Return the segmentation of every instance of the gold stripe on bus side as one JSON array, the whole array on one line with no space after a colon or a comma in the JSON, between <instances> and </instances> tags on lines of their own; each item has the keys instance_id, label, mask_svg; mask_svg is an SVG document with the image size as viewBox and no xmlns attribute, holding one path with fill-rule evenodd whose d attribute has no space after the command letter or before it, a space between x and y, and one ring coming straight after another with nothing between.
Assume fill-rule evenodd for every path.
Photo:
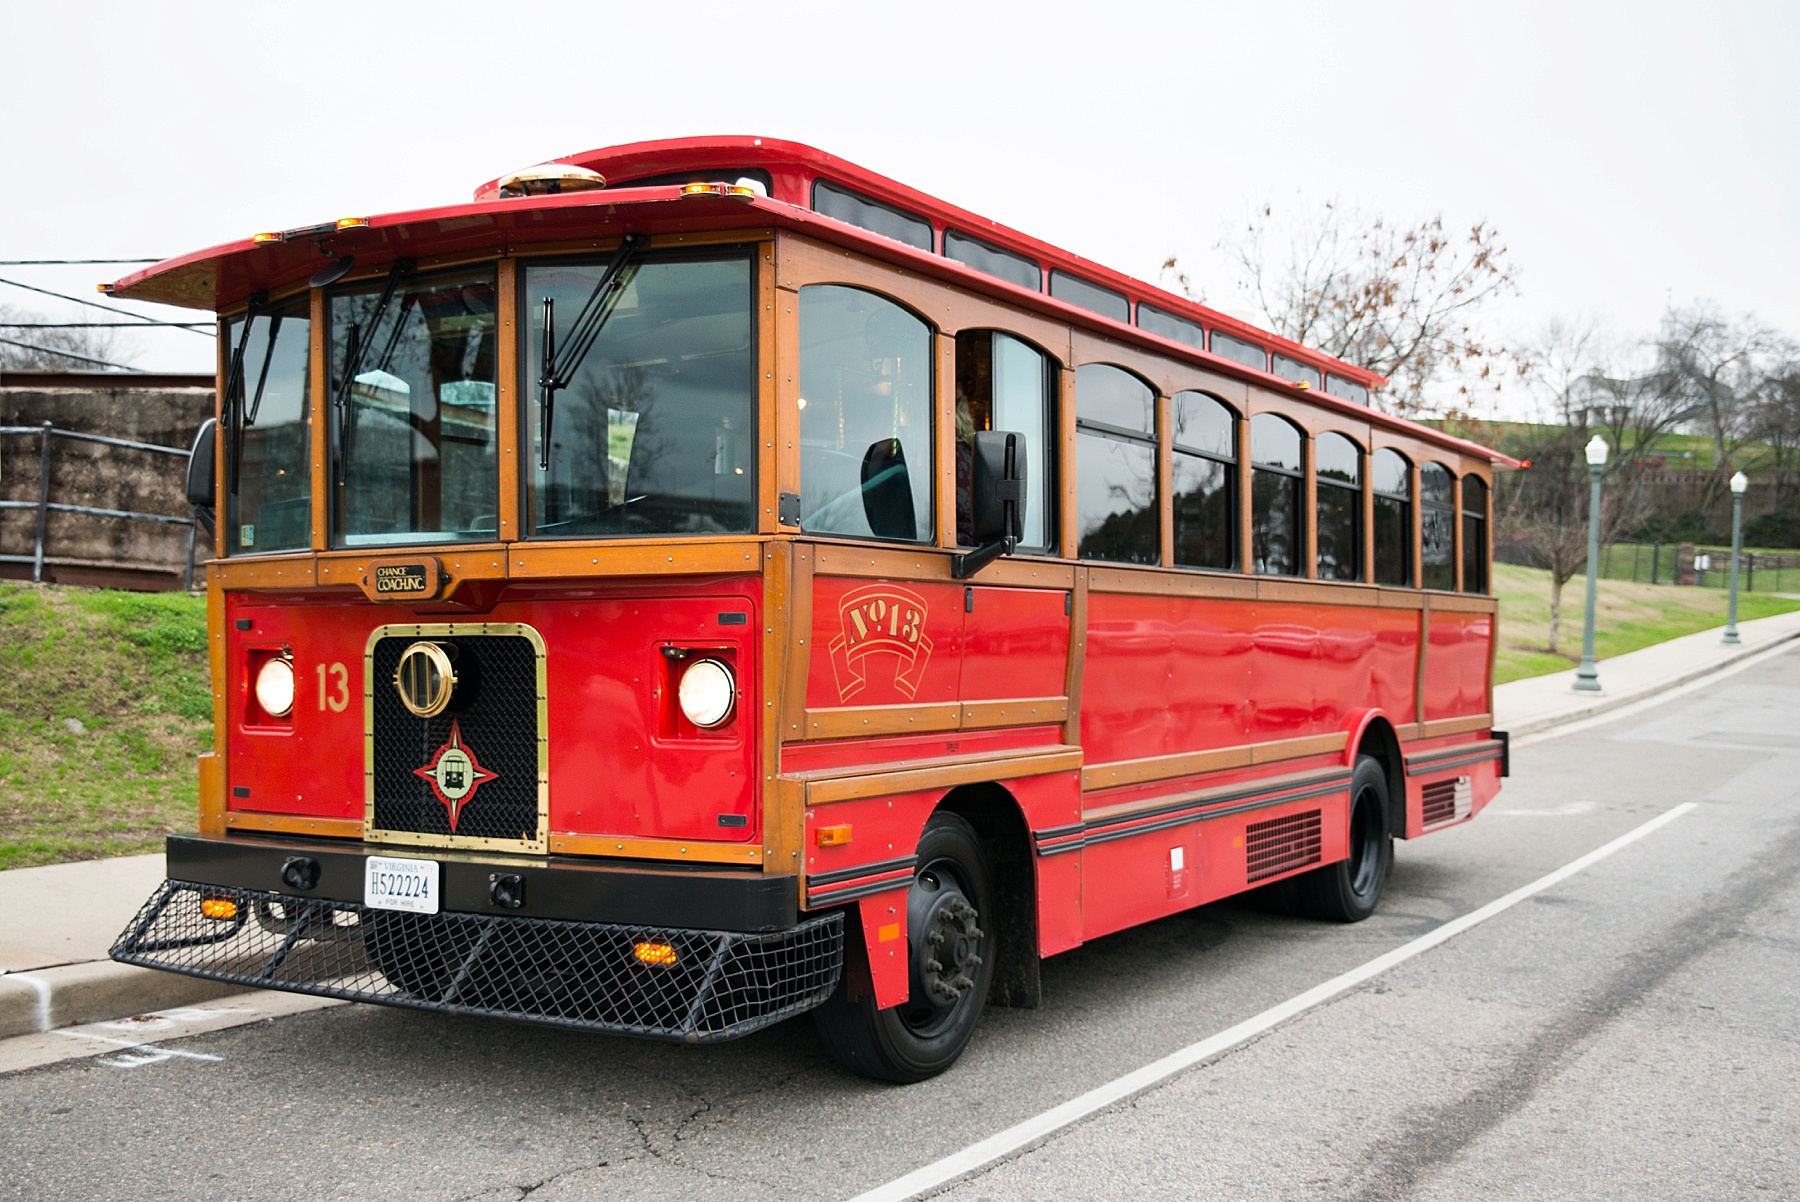
<instances>
[{"instance_id":1,"label":"gold stripe on bus side","mask_svg":"<svg viewBox=\"0 0 1800 1202\"><path fill-rule=\"evenodd\" d=\"M694 840L680 840L584 835L565 832L552 832L547 849L554 854L589 855L761 866L765 850L761 844L725 844Z\"/></svg>"},{"instance_id":2,"label":"gold stripe on bus side","mask_svg":"<svg viewBox=\"0 0 1800 1202\"><path fill-rule=\"evenodd\" d=\"M1092 791L1229 769L1266 764L1324 754L1341 754L1347 744L1348 734L1342 731L1329 734L1247 744L1211 750L1092 765L1083 768L1082 785L1084 791Z\"/></svg>"},{"instance_id":3,"label":"gold stripe on bus side","mask_svg":"<svg viewBox=\"0 0 1800 1202\"><path fill-rule=\"evenodd\" d=\"M1081 752L1077 747L1058 746L1011 754L983 753L918 760L906 767L873 769L868 765L795 774L781 778L802 786L807 807L903 793L952 788L959 785L1000 781L1070 771L1080 768Z\"/></svg>"},{"instance_id":4,"label":"gold stripe on bus side","mask_svg":"<svg viewBox=\"0 0 1800 1202\"><path fill-rule=\"evenodd\" d=\"M232 829L251 831L317 835L338 838L362 838L365 823L355 819L312 818L301 816L240 812L230 812L225 815L225 826Z\"/></svg>"}]
</instances>

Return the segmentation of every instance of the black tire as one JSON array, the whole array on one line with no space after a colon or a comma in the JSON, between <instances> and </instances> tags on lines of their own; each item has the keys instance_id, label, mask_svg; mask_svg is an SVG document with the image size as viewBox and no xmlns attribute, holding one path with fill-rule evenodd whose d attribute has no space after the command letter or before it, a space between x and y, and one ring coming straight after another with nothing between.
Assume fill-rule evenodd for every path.
<instances>
[{"instance_id":1,"label":"black tire","mask_svg":"<svg viewBox=\"0 0 1800 1202\"><path fill-rule=\"evenodd\" d=\"M850 1002L843 981L827 1002L812 1012L823 1047L839 1065L858 1075L885 1082L912 1083L937 1075L952 1066L969 1043L988 996L994 973L994 936L979 925L985 919L991 928L995 919L990 865L973 828L956 814L938 813L928 821L917 848L917 866L907 905L911 988L907 1003L879 1011L872 996Z\"/></svg>"},{"instance_id":2,"label":"black tire","mask_svg":"<svg viewBox=\"0 0 1800 1202\"><path fill-rule=\"evenodd\" d=\"M1374 913L1393 863L1393 840L1389 825L1389 795L1385 769L1373 756L1359 756L1352 778L1348 858L1295 878L1296 896L1302 911L1317 919L1346 923L1361 921Z\"/></svg>"}]
</instances>

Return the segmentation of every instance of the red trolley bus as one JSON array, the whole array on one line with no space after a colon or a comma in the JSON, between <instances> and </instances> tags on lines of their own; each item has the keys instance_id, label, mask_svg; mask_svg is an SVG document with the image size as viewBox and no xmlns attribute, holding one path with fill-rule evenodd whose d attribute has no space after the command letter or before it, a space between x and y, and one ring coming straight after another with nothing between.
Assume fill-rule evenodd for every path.
<instances>
[{"instance_id":1,"label":"red trolley bus","mask_svg":"<svg viewBox=\"0 0 1800 1202\"><path fill-rule=\"evenodd\" d=\"M1279 881L1316 917L1352 922L1372 912L1400 839L1469 820L1498 790L1508 744L1491 726L1490 481L1504 456L1370 407L1380 379L799 144L734 136L646 143L580 154L483 184L473 202L258 235L151 267L109 287L114 294L217 311L220 409L190 464L189 494L217 517L208 587L216 749L201 759L198 832L168 840L168 878L112 949L116 959L254 986L692 1042L727 1039L808 1010L840 1063L880 1080L920 1080L954 1063L985 1004L1035 1005L1041 959L1126 927Z\"/></svg>"}]
</instances>

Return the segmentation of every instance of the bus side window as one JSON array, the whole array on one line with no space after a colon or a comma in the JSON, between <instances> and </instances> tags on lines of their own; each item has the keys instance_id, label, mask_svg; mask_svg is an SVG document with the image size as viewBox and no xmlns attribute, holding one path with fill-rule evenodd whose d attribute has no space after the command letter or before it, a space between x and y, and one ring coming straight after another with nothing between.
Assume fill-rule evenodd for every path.
<instances>
[{"instance_id":1,"label":"bus side window","mask_svg":"<svg viewBox=\"0 0 1800 1202\"><path fill-rule=\"evenodd\" d=\"M929 542L932 529L932 331L927 324L898 304L868 291L839 285L809 285L800 292L800 406L801 526L809 532Z\"/></svg>"},{"instance_id":2,"label":"bus side window","mask_svg":"<svg viewBox=\"0 0 1800 1202\"><path fill-rule=\"evenodd\" d=\"M1487 556L1486 552L1487 492L1485 482L1478 476L1471 473L1462 478L1463 591L1471 593L1485 593L1487 589Z\"/></svg>"},{"instance_id":3,"label":"bus side window","mask_svg":"<svg viewBox=\"0 0 1800 1202\"><path fill-rule=\"evenodd\" d=\"M1157 455L1154 390L1142 380L1120 368L1104 364L1078 366L1076 378L1076 446L1078 557L1141 564L1159 563Z\"/></svg>"},{"instance_id":4,"label":"bus side window","mask_svg":"<svg viewBox=\"0 0 1800 1202\"><path fill-rule=\"evenodd\" d=\"M1428 462L1420 470L1420 501L1422 541L1422 587L1430 589L1453 590L1455 586L1455 536L1456 516L1453 504L1453 475L1443 464Z\"/></svg>"},{"instance_id":5,"label":"bus side window","mask_svg":"<svg viewBox=\"0 0 1800 1202\"><path fill-rule=\"evenodd\" d=\"M1319 435L1315 442L1314 451L1317 497L1315 520L1317 524L1317 575L1324 580L1357 581L1362 579L1362 537L1361 448L1343 434L1328 432Z\"/></svg>"},{"instance_id":6,"label":"bus side window","mask_svg":"<svg viewBox=\"0 0 1800 1202\"><path fill-rule=\"evenodd\" d=\"M1411 587L1412 521L1409 461L1393 449L1377 449L1371 459L1371 486L1374 493L1375 583Z\"/></svg>"},{"instance_id":7,"label":"bus side window","mask_svg":"<svg viewBox=\"0 0 1800 1202\"><path fill-rule=\"evenodd\" d=\"M1196 391L1183 391L1173 397L1173 484L1174 562L1179 566L1231 570L1237 567L1238 424L1235 413L1215 397Z\"/></svg>"},{"instance_id":8,"label":"bus side window","mask_svg":"<svg viewBox=\"0 0 1800 1202\"><path fill-rule=\"evenodd\" d=\"M974 547L972 498L974 438L977 431L1002 430L1025 435L1027 496L1021 550L1048 552L1054 523L1052 476L1047 457L1052 444L1055 367L1049 357L1021 340L999 331L975 330L956 334L956 537L958 546Z\"/></svg>"},{"instance_id":9,"label":"bus side window","mask_svg":"<svg viewBox=\"0 0 1800 1202\"><path fill-rule=\"evenodd\" d=\"M1301 570L1304 469L1301 431L1286 419L1271 413L1255 414L1251 420L1252 500L1252 569L1258 574L1297 576Z\"/></svg>"}]
</instances>

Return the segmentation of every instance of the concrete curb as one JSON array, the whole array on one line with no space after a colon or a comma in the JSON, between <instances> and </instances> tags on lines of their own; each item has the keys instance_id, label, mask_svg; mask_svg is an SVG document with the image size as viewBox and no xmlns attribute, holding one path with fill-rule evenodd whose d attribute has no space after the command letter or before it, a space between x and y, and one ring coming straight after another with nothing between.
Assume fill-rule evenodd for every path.
<instances>
[{"instance_id":1,"label":"concrete curb","mask_svg":"<svg viewBox=\"0 0 1800 1202\"><path fill-rule=\"evenodd\" d=\"M244 992L243 987L102 960L0 975L0 1038L37 1033L81 1023L108 1021Z\"/></svg>"},{"instance_id":2,"label":"concrete curb","mask_svg":"<svg viewBox=\"0 0 1800 1202\"><path fill-rule=\"evenodd\" d=\"M1626 706L1703 678L1756 655L1760 655L1800 637L1800 630L1785 633L1755 646L1746 646L1722 658L1684 673L1627 691L1612 695L1602 694L1585 705L1535 719L1511 724L1508 734L1516 738L1575 722Z\"/></svg>"}]
</instances>

